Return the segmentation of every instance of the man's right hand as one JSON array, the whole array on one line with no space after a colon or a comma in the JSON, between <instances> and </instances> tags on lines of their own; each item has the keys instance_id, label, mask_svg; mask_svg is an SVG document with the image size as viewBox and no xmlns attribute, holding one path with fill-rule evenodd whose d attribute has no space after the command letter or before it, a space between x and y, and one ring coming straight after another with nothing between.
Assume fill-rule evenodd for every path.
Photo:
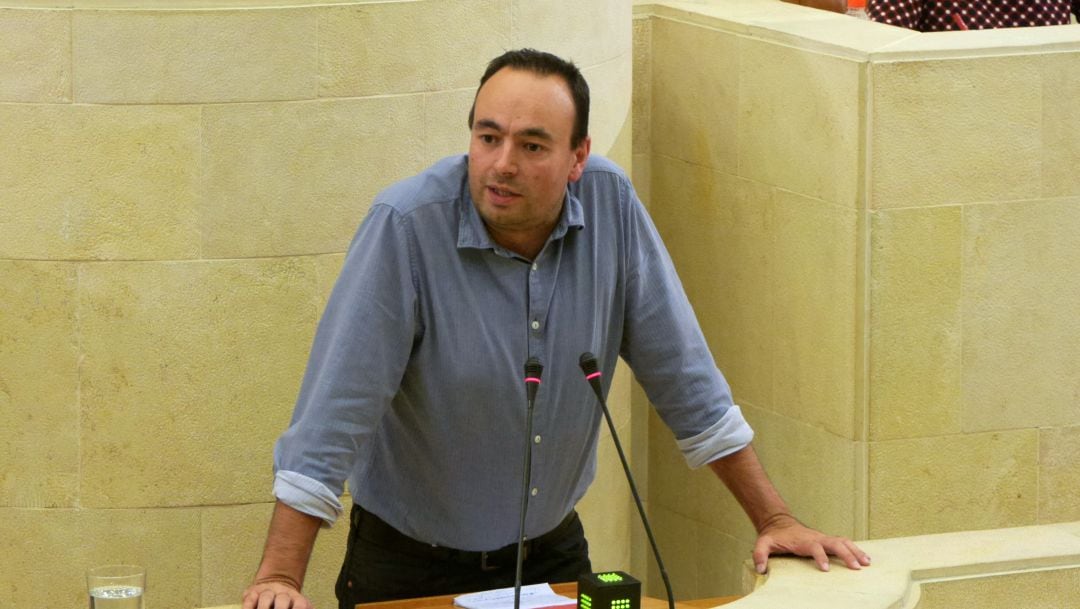
<instances>
[{"instance_id":1,"label":"man's right hand","mask_svg":"<svg viewBox=\"0 0 1080 609\"><path fill-rule=\"evenodd\" d=\"M300 592L316 537L322 520L295 510L279 500L275 505L268 532L262 560L254 579L254 583L245 590L242 599L242 609L312 609L312 603Z\"/></svg>"},{"instance_id":2,"label":"man's right hand","mask_svg":"<svg viewBox=\"0 0 1080 609\"><path fill-rule=\"evenodd\" d=\"M311 602L298 590L292 586L281 582L271 581L273 582L255 583L246 589L243 595L243 609L313 609Z\"/></svg>"}]
</instances>

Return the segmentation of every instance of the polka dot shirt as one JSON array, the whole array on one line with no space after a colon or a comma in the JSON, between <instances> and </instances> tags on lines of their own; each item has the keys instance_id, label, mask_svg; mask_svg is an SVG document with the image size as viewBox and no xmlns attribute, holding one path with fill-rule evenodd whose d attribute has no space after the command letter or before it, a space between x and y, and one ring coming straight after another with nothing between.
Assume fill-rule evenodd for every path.
<instances>
[{"instance_id":1,"label":"polka dot shirt","mask_svg":"<svg viewBox=\"0 0 1080 609\"><path fill-rule=\"evenodd\" d=\"M1070 12L1080 15L1080 0L868 0L866 7L867 16L872 20L921 31L937 31L967 29L986 29L1070 24Z\"/></svg>"}]
</instances>

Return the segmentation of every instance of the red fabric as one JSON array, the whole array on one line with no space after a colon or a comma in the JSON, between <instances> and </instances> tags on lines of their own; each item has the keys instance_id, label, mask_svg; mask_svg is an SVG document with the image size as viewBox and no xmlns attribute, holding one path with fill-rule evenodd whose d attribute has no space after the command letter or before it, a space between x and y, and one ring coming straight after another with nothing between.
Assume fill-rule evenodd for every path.
<instances>
[{"instance_id":1,"label":"red fabric","mask_svg":"<svg viewBox=\"0 0 1080 609\"><path fill-rule=\"evenodd\" d=\"M962 30L961 22L968 30L1070 24L1070 12L1080 15L1080 0L867 0L866 12L869 18L876 21L922 31Z\"/></svg>"}]
</instances>

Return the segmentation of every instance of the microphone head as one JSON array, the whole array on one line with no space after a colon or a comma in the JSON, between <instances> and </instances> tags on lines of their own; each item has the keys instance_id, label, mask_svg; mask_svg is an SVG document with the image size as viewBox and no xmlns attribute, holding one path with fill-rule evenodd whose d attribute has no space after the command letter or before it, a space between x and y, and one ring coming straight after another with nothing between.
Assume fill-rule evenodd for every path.
<instances>
[{"instance_id":1,"label":"microphone head","mask_svg":"<svg viewBox=\"0 0 1080 609\"><path fill-rule=\"evenodd\" d=\"M543 368L538 358L534 357L530 357L525 364L524 369L526 378L531 378L540 379L542 374Z\"/></svg>"},{"instance_id":2,"label":"microphone head","mask_svg":"<svg viewBox=\"0 0 1080 609\"><path fill-rule=\"evenodd\" d=\"M594 355L590 352L584 352L580 357L579 364L584 374L588 376L598 373L598 364Z\"/></svg>"}]
</instances>

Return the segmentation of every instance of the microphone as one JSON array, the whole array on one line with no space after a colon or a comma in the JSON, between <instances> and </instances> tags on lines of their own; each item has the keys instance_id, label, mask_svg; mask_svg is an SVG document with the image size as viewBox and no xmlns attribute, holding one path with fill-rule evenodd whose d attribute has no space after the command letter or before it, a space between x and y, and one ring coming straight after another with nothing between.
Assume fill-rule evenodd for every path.
<instances>
[{"instance_id":1,"label":"microphone","mask_svg":"<svg viewBox=\"0 0 1080 609\"><path fill-rule=\"evenodd\" d=\"M591 352L586 352L581 355L579 363L586 379L592 388L602 409L631 491L661 575L666 591L669 609L675 609L672 590L669 578L664 566L654 537L628 464L626 459L602 391L600 380L601 376L595 356Z\"/></svg>"},{"instance_id":2,"label":"microphone","mask_svg":"<svg viewBox=\"0 0 1080 609\"><path fill-rule=\"evenodd\" d=\"M531 479L532 425L534 402L540 383L543 367L537 357L530 357L524 365L527 402L527 409L523 475L520 515L517 545L514 596L514 609L520 609L520 599L524 553L525 525Z\"/></svg>"}]
</instances>

